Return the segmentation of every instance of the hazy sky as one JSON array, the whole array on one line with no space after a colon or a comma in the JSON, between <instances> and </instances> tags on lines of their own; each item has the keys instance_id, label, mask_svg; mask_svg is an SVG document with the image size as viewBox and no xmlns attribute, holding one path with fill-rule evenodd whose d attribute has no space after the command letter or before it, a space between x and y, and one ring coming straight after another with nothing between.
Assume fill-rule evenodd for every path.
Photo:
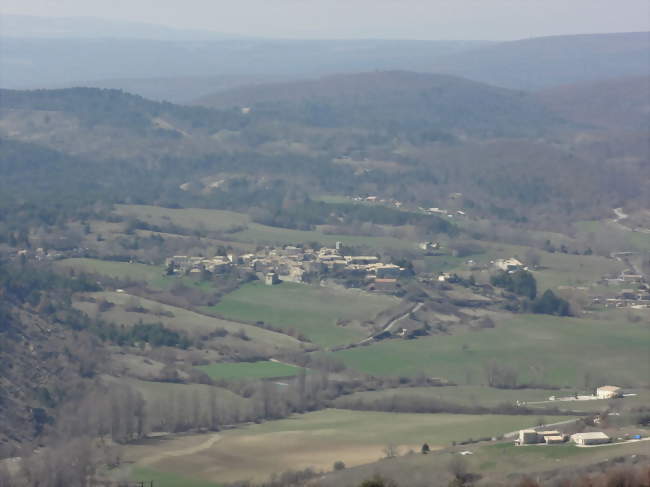
<instances>
[{"instance_id":1,"label":"hazy sky","mask_svg":"<svg viewBox=\"0 0 650 487\"><path fill-rule=\"evenodd\" d=\"M23 14L52 17L87 16L161 24L182 28L202 29L256 36L294 38L399 38L422 39L482 39L499 40L561 34L639 31L650 30L650 0L2 0L1 12L7 14Z\"/></svg>"}]
</instances>

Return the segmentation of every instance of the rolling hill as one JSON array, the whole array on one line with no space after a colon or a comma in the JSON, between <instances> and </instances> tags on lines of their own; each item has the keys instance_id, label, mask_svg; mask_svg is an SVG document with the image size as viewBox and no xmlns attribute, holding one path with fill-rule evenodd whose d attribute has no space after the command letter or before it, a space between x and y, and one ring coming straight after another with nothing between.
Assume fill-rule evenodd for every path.
<instances>
[{"instance_id":1,"label":"rolling hill","mask_svg":"<svg viewBox=\"0 0 650 487\"><path fill-rule=\"evenodd\" d=\"M490 84L516 89L537 90L557 85L567 84L621 77L646 76L650 73L650 33L646 32L603 34L541 37L501 43L451 55L444 58L432 61L427 71L449 73Z\"/></svg>"},{"instance_id":2,"label":"rolling hill","mask_svg":"<svg viewBox=\"0 0 650 487\"><path fill-rule=\"evenodd\" d=\"M225 91L200 99L199 104L223 109L235 107L252 107L254 112L274 119L321 127L359 127L394 130L427 128L450 132L465 132L475 135L522 135L547 130L554 126L562 126L562 121L531 96L524 93L495 87L453 76L399 71L387 71L327 76L320 79L243 87Z\"/></svg>"},{"instance_id":3,"label":"rolling hill","mask_svg":"<svg viewBox=\"0 0 650 487\"><path fill-rule=\"evenodd\" d=\"M579 123L616 130L647 131L650 127L650 76L623 78L561 86L540 92L539 97L546 105L566 118Z\"/></svg>"}]
</instances>

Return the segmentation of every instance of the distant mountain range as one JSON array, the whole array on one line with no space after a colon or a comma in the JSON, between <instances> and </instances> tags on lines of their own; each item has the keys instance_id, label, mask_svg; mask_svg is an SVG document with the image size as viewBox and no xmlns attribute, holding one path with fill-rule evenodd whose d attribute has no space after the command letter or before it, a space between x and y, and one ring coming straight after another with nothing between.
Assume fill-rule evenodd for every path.
<instances>
[{"instance_id":1,"label":"distant mountain range","mask_svg":"<svg viewBox=\"0 0 650 487\"><path fill-rule=\"evenodd\" d=\"M17 89L34 88L59 88L77 86L119 88L151 98L177 102L185 102L225 88L270 81L303 79L339 73L397 70L451 74L502 87L526 90L544 89L552 86L611 78L650 75L650 40L647 32L546 37L507 42L467 41L357 40L292 40L249 38L213 32L177 29L164 26L90 18L46 18L8 15L2 18L0 53L0 87Z\"/></svg>"},{"instance_id":2,"label":"distant mountain range","mask_svg":"<svg viewBox=\"0 0 650 487\"><path fill-rule=\"evenodd\" d=\"M28 38L124 38L175 41L218 40L244 37L236 34L229 34L205 30L183 29L147 23L105 19L90 17L44 17L21 15L3 15L1 23L3 37Z\"/></svg>"},{"instance_id":3,"label":"distant mountain range","mask_svg":"<svg viewBox=\"0 0 650 487\"><path fill-rule=\"evenodd\" d=\"M533 38L485 46L469 51L458 53L433 62L429 70L453 74L494 85L525 90L536 90L552 86L611 78L634 76L646 76L650 74L650 33L646 32L629 33L580 35Z\"/></svg>"}]
</instances>

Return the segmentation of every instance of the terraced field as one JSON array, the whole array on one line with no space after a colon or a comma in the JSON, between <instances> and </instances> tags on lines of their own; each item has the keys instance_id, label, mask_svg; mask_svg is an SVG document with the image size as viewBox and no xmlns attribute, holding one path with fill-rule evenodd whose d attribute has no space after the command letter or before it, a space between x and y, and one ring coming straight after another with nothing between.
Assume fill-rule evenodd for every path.
<instances>
[{"instance_id":1,"label":"terraced field","mask_svg":"<svg viewBox=\"0 0 650 487\"><path fill-rule=\"evenodd\" d=\"M293 328L315 343L327 347L358 341L370 334L369 330L359 325L364 321L372 320L377 314L399 302L396 298L370 294L353 290L337 290L303 284L285 283L273 286L268 286L254 281L223 297L218 305L205 309L209 312L215 313L226 318L252 322L262 321L284 329ZM338 320L347 320L351 322L343 326L337 325Z\"/></svg>"},{"instance_id":2,"label":"terraced field","mask_svg":"<svg viewBox=\"0 0 650 487\"><path fill-rule=\"evenodd\" d=\"M648 383L647 368L638 364L647 364L647 351L650 346L650 335L647 324L557 317L544 315L515 315L511 318L498 321L495 329L452 335L436 335L413 340L389 340L369 346L337 352L332 355L342 360L350 367L370 374L393 376L404 374L413 376L420 370L431 376L444 377L461 384L486 384L486 367L491 363L507 364L515 370L521 381L533 381L561 387L584 387L586 374L600 383L617 383L642 386Z\"/></svg>"},{"instance_id":3,"label":"terraced field","mask_svg":"<svg viewBox=\"0 0 650 487\"><path fill-rule=\"evenodd\" d=\"M197 334L208 334L218 329L225 329L229 334L222 339L225 344L235 340L241 343L241 339L233 335L243 331L253 343L267 347L269 351L284 349L289 350L296 350L300 348L300 343L294 338L284 334L267 330L254 326L208 316L182 308L167 305L146 299L132 296L126 293L108 292L88 293L88 296L97 300L105 300L115 305L106 311L100 313L101 319L118 324L132 325L141 321L151 323L161 323L170 329L187 332L191 335ZM97 310L97 303L83 301L77 301L74 306L92 316L96 316ZM130 311L125 309L134 302L149 312L146 313Z\"/></svg>"}]
</instances>

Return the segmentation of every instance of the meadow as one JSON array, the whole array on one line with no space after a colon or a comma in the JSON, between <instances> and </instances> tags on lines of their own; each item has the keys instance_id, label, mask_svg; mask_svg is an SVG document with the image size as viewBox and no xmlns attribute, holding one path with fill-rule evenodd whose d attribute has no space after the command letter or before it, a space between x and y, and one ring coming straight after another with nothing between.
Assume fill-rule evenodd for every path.
<instances>
[{"instance_id":1,"label":"meadow","mask_svg":"<svg viewBox=\"0 0 650 487\"><path fill-rule=\"evenodd\" d=\"M592 234L594 239L601 239L608 241L615 239L615 241L620 242L626 247L618 249L621 251L650 251L650 233L645 233L631 230L623 225L607 220L590 221L583 221L575 223L578 230Z\"/></svg>"},{"instance_id":2,"label":"meadow","mask_svg":"<svg viewBox=\"0 0 650 487\"><path fill-rule=\"evenodd\" d=\"M420 371L432 376L446 378L460 384L478 385L486 384L486 369L490 363L506 364L518 373L520 381L563 387L583 388L586 380L627 385L644 385L648 383L647 368L639 365L647 363L647 352L650 342L647 324L557 317L545 315L515 315L511 318L498 320L495 329L452 335L435 335L408 341L395 339L333 353L334 357L343 360L348 367L370 374L387 376L414 375Z\"/></svg>"},{"instance_id":3,"label":"meadow","mask_svg":"<svg viewBox=\"0 0 650 487\"><path fill-rule=\"evenodd\" d=\"M256 281L245 285L227 295L215 306L206 309L209 313L214 313L225 318L253 322L261 321L283 329L292 328L303 334L314 343L326 347L349 343L360 340L370 334L370 330L361 327L360 323L367 320L372 320L377 314L399 302L396 298L370 294L353 290L338 290L304 284L286 283L270 286ZM337 320L351 320L346 326L337 326Z\"/></svg>"},{"instance_id":4,"label":"meadow","mask_svg":"<svg viewBox=\"0 0 650 487\"><path fill-rule=\"evenodd\" d=\"M199 281L186 276L166 276L164 266L157 266L138 263L134 263L85 258L70 258L56 262L56 267L65 270L103 275L111 278L129 281L143 282L153 289L164 290L179 284L209 292L212 288L209 282Z\"/></svg>"},{"instance_id":5,"label":"meadow","mask_svg":"<svg viewBox=\"0 0 650 487\"><path fill-rule=\"evenodd\" d=\"M260 361L258 362L219 363L195 367L204 372L213 379L262 379L291 377L299 374L302 368L282 363L267 361Z\"/></svg>"},{"instance_id":6,"label":"meadow","mask_svg":"<svg viewBox=\"0 0 650 487\"><path fill-rule=\"evenodd\" d=\"M358 485L364 480L376 474L399 479L400 485L430 485L426 480L436 477L442 481L436 485L447 485L452 479L449 466L453 457L463 450L471 450L472 454L463 458L468 471L484 477L480 484L491 485L507 485L512 479L511 474L528 474L535 477L540 473L565 468L577 468L601 462L605 462L614 457L632 456L646 453L648 446L642 443L618 445L599 448L580 448L569 444L548 446L538 445L527 447L515 447L511 441L501 443L465 445L443 451L435 451L426 456L418 454L404 456L391 460L333 473L319 480L321 487L338 487L342 485Z\"/></svg>"},{"instance_id":7,"label":"meadow","mask_svg":"<svg viewBox=\"0 0 650 487\"><path fill-rule=\"evenodd\" d=\"M482 386L471 386L462 385L458 386L432 387L409 387L371 391L358 392L342 397L344 401L353 401L357 399L371 400L399 396L423 398L442 401L465 406L473 406L494 407L505 403L513 404L517 401L545 401L548 397L557 392L541 389L517 389L513 390L499 389Z\"/></svg>"},{"instance_id":8,"label":"meadow","mask_svg":"<svg viewBox=\"0 0 650 487\"><path fill-rule=\"evenodd\" d=\"M151 225L155 225L163 228L172 224L186 229L195 230L218 231L228 230L238 226L249 224L249 218L246 214L228 211L196 208L186 209L175 209L146 205L115 205L115 213L124 217L133 217L146 222Z\"/></svg>"},{"instance_id":9,"label":"meadow","mask_svg":"<svg viewBox=\"0 0 650 487\"><path fill-rule=\"evenodd\" d=\"M285 470L312 467L318 470L331 470L334 461L343 461L348 467L377 461L385 456L384 448L392 443L400 454L405 454L409 449L418 450L425 441L434 449L445 447L452 442L475 438L496 436L532 425L533 418L522 416L491 415L415 414L403 414L333 410L325 410L221 432L219 440L202 450L193 449L192 455L166 456L148 466L158 471L215 482L224 482L248 479L259 481L267 479L271 474ZM153 445L147 449L147 456L176 449L173 440ZM143 453L136 447L127 447L125 456L128 460L132 452L142 458ZM548 422L558 422L571 418L563 417L547 417ZM197 438L194 443L199 444L201 440Z\"/></svg>"},{"instance_id":10,"label":"meadow","mask_svg":"<svg viewBox=\"0 0 650 487\"><path fill-rule=\"evenodd\" d=\"M359 236L327 234L320 229L310 230L299 230L275 227L252 222L247 214L220 210L201 209L197 208L175 209L144 205L116 205L116 214L125 217L133 217L151 224L162 227L174 225L189 232L200 231L223 232L227 233L227 239L236 242L255 244L275 244L279 245L317 242L322 245L333 246L338 241L342 241L351 246L362 246L377 249L388 248L406 250L416 250L416 243L403 239L391 237Z\"/></svg>"},{"instance_id":11,"label":"meadow","mask_svg":"<svg viewBox=\"0 0 650 487\"><path fill-rule=\"evenodd\" d=\"M287 335L247 324L235 322L205 315L182 308L176 307L139 297L132 296L126 293L108 292L88 293L88 297L98 300L105 300L116 305L99 314L103 320L122 325L132 325L141 321L151 323L161 323L172 330L183 331L191 335L200 334L208 334L218 329L225 329L229 334L220 339L225 343L235 340L242 341L232 335L243 331L255 344L267 346L270 351L281 349L300 349L300 343L294 338ZM74 306L91 316L95 316L98 312L98 305L92 302L84 301L77 301ZM145 313L133 311L127 311L127 307L135 304L149 311Z\"/></svg>"}]
</instances>

